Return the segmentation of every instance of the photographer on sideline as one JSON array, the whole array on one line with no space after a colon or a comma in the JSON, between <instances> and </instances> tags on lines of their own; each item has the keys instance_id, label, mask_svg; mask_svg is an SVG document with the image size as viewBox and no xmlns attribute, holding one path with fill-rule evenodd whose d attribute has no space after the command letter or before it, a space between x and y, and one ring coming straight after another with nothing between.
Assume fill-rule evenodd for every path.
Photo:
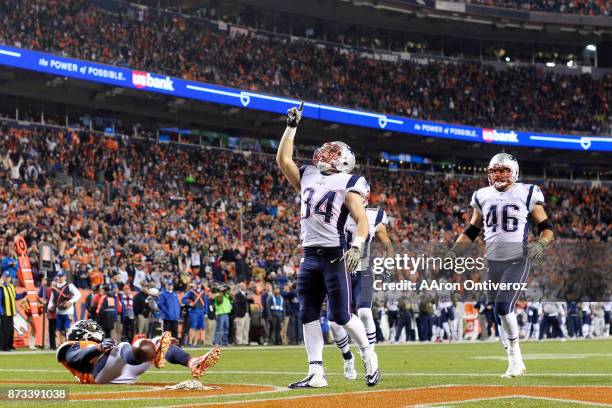
<instances>
[{"instance_id":1,"label":"photographer on sideline","mask_svg":"<svg viewBox=\"0 0 612 408\"><path fill-rule=\"evenodd\" d=\"M229 324L230 320L229 317L232 310L232 300L229 291L229 287L225 285L212 291L215 292L214 303L216 314L216 325L214 345L219 346L219 345L226 346L228 345L229 331Z\"/></svg>"}]
</instances>

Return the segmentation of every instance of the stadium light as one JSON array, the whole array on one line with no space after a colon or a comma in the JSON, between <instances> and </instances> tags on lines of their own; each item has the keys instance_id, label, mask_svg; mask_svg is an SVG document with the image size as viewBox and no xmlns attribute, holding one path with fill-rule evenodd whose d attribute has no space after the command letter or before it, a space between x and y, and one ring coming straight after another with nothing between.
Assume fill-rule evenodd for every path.
<instances>
[{"instance_id":1,"label":"stadium light","mask_svg":"<svg viewBox=\"0 0 612 408\"><path fill-rule=\"evenodd\" d=\"M572 67L574 66L574 62L573 60L569 60L569 62L568 60L566 64L567 66L568 67Z\"/></svg>"},{"instance_id":2,"label":"stadium light","mask_svg":"<svg viewBox=\"0 0 612 408\"><path fill-rule=\"evenodd\" d=\"M548 67L554 67L555 65L555 63L553 62L547 62L546 65Z\"/></svg>"},{"instance_id":3,"label":"stadium light","mask_svg":"<svg viewBox=\"0 0 612 408\"><path fill-rule=\"evenodd\" d=\"M595 52L597 49L596 45L592 44L588 44L586 47L586 50L593 52Z\"/></svg>"},{"instance_id":4,"label":"stadium light","mask_svg":"<svg viewBox=\"0 0 612 408\"><path fill-rule=\"evenodd\" d=\"M510 62L511 61L510 57L506 56L505 59L506 62Z\"/></svg>"}]
</instances>

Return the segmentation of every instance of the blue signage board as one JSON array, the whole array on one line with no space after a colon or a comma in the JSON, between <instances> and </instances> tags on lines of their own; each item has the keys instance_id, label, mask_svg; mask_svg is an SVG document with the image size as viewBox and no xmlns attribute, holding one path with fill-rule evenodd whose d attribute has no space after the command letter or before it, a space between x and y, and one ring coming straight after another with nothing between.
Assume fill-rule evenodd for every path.
<instances>
[{"instance_id":1,"label":"blue signage board","mask_svg":"<svg viewBox=\"0 0 612 408\"><path fill-rule=\"evenodd\" d=\"M8 46L0 45L0 64L13 67L110 85L160 93L190 99L282 114L286 113L287 109L300 103L299 99L271 95L181 79L129 68L117 67ZM306 101L303 116L311 119L401 133L436 138L441 138L478 143L490 143L500 145L589 151L612 151L612 137L589 135L580 136L574 135L550 134L469 126L421 120L310 102Z\"/></svg>"}]
</instances>

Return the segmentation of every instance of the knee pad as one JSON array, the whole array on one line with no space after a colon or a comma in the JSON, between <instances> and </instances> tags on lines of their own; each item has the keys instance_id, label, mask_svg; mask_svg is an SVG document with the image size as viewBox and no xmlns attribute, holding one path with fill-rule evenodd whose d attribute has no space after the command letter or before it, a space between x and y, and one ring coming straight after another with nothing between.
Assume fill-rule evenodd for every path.
<instances>
[{"instance_id":1,"label":"knee pad","mask_svg":"<svg viewBox=\"0 0 612 408\"><path fill-rule=\"evenodd\" d=\"M302 308L304 309L300 309L299 314L300 321L302 324L306 324L314 321L318 321L320 317L320 310L318 310L314 308Z\"/></svg>"}]
</instances>

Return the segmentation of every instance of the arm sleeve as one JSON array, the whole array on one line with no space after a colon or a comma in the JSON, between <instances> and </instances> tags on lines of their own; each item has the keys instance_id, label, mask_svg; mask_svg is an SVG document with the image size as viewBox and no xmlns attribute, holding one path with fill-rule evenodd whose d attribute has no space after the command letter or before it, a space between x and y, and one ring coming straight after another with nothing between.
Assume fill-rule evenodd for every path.
<instances>
[{"instance_id":1,"label":"arm sleeve","mask_svg":"<svg viewBox=\"0 0 612 408\"><path fill-rule=\"evenodd\" d=\"M311 168L314 166L304 165L299 168L300 181L304 175L308 173L310 167Z\"/></svg>"},{"instance_id":2,"label":"arm sleeve","mask_svg":"<svg viewBox=\"0 0 612 408\"><path fill-rule=\"evenodd\" d=\"M187 304L187 301L191 299L191 294L192 292L188 291L183 297L181 301L182 304L185 305Z\"/></svg>"},{"instance_id":3,"label":"arm sleeve","mask_svg":"<svg viewBox=\"0 0 612 408\"><path fill-rule=\"evenodd\" d=\"M65 353L64 358L65 362L72 366L76 366L88 363L88 362L102 354L102 352L98 350L98 348L94 346L90 346L83 348L69 347Z\"/></svg>"},{"instance_id":4,"label":"arm sleeve","mask_svg":"<svg viewBox=\"0 0 612 408\"><path fill-rule=\"evenodd\" d=\"M369 190L369 186L367 182L363 176L353 175L349 180L346 187L347 192L356 192L361 195L366 196Z\"/></svg>"},{"instance_id":5,"label":"arm sleeve","mask_svg":"<svg viewBox=\"0 0 612 408\"><path fill-rule=\"evenodd\" d=\"M482 213L482 206L480 201L478 197L478 191L477 191L473 193L470 203L470 206L481 213Z\"/></svg>"},{"instance_id":6,"label":"arm sleeve","mask_svg":"<svg viewBox=\"0 0 612 408\"><path fill-rule=\"evenodd\" d=\"M388 224L388 218L386 213L383 208L379 208L376 216L375 225L376 230L378 230L379 226Z\"/></svg>"},{"instance_id":7,"label":"arm sleeve","mask_svg":"<svg viewBox=\"0 0 612 408\"><path fill-rule=\"evenodd\" d=\"M24 292L17 294L16 295L15 299L18 300L20 300L27 296L27 291L24 291Z\"/></svg>"}]
</instances>

